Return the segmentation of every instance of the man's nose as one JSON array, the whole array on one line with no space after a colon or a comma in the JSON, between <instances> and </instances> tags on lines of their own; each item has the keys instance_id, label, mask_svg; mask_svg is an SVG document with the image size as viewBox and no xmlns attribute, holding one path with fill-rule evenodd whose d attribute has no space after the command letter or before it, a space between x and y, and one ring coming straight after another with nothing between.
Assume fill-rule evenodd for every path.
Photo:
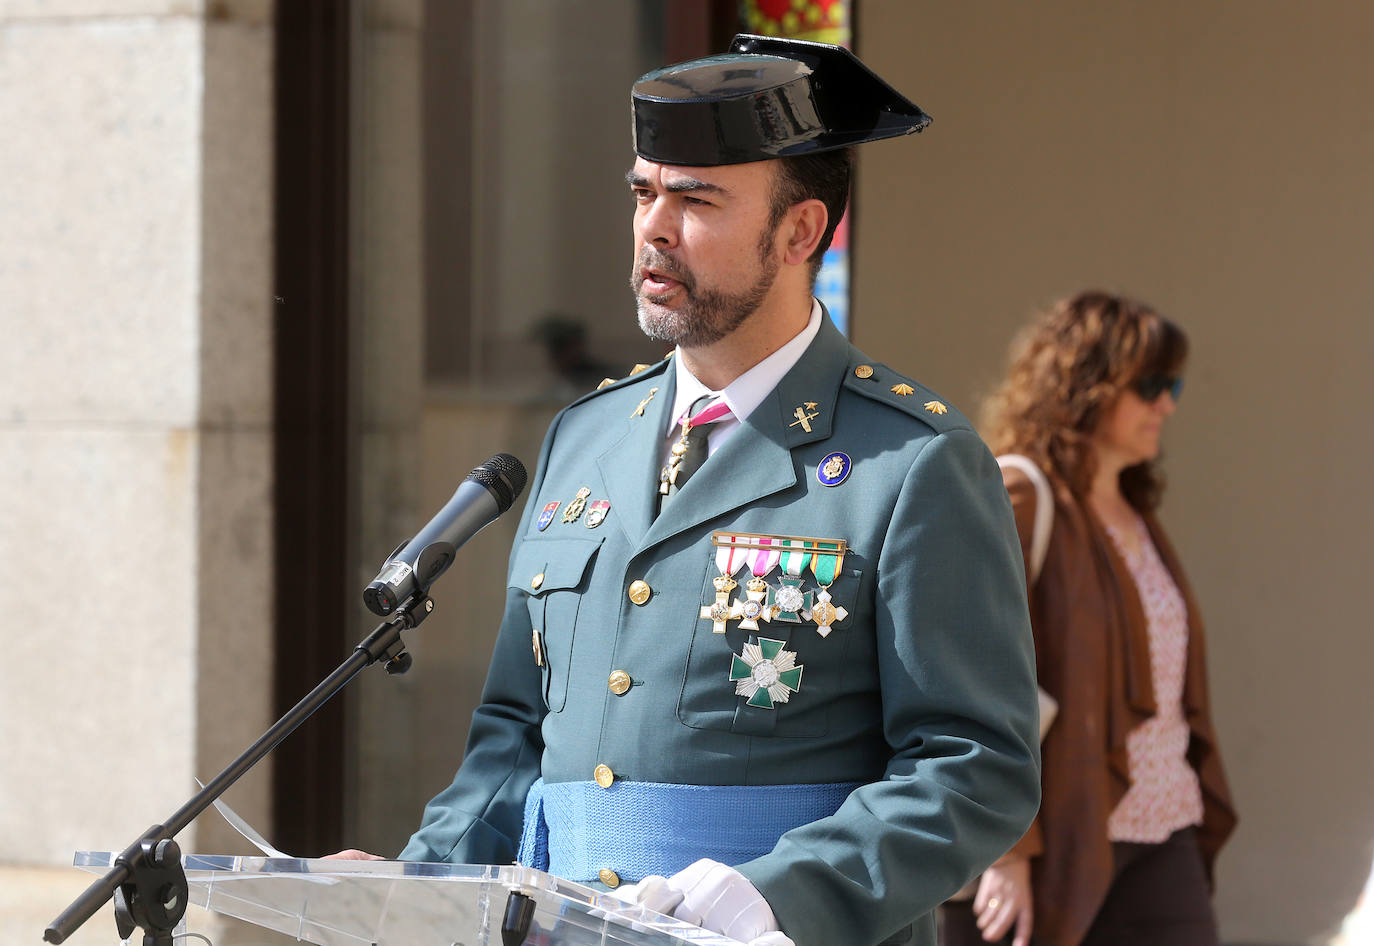
<instances>
[{"instance_id":1,"label":"man's nose","mask_svg":"<svg viewBox=\"0 0 1374 946\"><path fill-rule=\"evenodd\" d=\"M672 248L677 245L679 237L678 222L671 208L671 202L660 197L643 209L639 221L640 238L642 243L651 244L660 249Z\"/></svg>"}]
</instances>

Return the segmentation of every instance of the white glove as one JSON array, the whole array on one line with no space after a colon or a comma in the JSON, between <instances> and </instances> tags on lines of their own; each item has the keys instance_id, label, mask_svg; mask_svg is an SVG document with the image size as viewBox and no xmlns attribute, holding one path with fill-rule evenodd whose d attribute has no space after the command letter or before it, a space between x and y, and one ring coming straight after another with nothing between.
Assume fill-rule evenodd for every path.
<instances>
[{"instance_id":1,"label":"white glove","mask_svg":"<svg viewBox=\"0 0 1374 946\"><path fill-rule=\"evenodd\" d=\"M668 886L668 880L660 875L649 875L637 883L619 887L612 891L613 895L630 903L634 903L654 912L669 916L673 916L673 911L682 901L682 893Z\"/></svg>"},{"instance_id":2,"label":"white glove","mask_svg":"<svg viewBox=\"0 0 1374 946\"><path fill-rule=\"evenodd\" d=\"M660 887L655 876L639 883L639 902L661 913L671 909L674 917L743 942L759 941L757 946L791 946L791 940L779 933L776 919L767 902L747 878L733 868L710 859L701 859L671 877ZM777 938L763 934L777 934Z\"/></svg>"},{"instance_id":3,"label":"white glove","mask_svg":"<svg viewBox=\"0 0 1374 946\"><path fill-rule=\"evenodd\" d=\"M747 946L795 946L794 942L785 934L780 931L771 931L752 939Z\"/></svg>"}]
</instances>

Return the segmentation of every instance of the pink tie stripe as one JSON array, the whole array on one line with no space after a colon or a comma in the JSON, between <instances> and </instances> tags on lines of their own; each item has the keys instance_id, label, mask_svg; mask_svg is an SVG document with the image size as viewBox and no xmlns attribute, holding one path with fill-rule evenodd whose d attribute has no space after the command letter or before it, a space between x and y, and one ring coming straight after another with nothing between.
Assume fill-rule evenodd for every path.
<instances>
[{"instance_id":1,"label":"pink tie stripe","mask_svg":"<svg viewBox=\"0 0 1374 946\"><path fill-rule=\"evenodd\" d=\"M721 398L708 405L696 414L681 421L690 427L713 422L731 414L730 406Z\"/></svg>"}]
</instances>

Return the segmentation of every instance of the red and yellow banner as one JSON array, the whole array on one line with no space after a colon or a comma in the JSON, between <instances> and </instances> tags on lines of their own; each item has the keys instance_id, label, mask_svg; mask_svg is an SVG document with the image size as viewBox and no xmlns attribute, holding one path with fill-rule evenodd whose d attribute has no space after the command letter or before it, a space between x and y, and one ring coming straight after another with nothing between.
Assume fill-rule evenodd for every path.
<instances>
[{"instance_id":1,"label":"red and yellow banner","mask_svg":"<svg viewBox=\"0 0 1374 946\"><path fill-rule=\"evenodd\" d=\"M745 28L757 34L815 41L848 47L851 40L851 0L742 0L741 14Z\"/></svg>"}]
</instances>

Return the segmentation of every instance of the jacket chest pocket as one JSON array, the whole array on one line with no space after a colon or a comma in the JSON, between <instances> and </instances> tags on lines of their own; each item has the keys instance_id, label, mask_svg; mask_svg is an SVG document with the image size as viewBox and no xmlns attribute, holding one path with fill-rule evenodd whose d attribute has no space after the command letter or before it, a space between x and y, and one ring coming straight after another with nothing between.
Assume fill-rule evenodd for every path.
<instances>
[{"instance_id":1,"label":"jacket chest pocket","mask_svg":"<svg viewBox=\"0 0 1374 946\"><path fill-rule=\"evenodd\" d=\"M583 595L586 591L590 566L603 539L598 537L594 539L553 539L525 541L516 553L511 568L508 587L526 595L536 651L541 665L544 700L550 712L561 712L566 702L570 664L578 615Z\"/></svg>"},{"instance_id":2,"label":"jacket chest pocket","mask_svg":"<svg viewBox=\"0 0 1374 946\"><path fill-rule=\"evenodd\" d=\"M721 730L750 735L788 737L818 737L829 732L831 708L843 697L845 685L853 685L855 676L849 672L850 653L864 648L850 648L853 636L871 632L871 619L860 613L856 601L863 573L846 568L828 589L834 603L846 616L835 621L827 635L820 635L816 621L793 611L794 620L776 616L769 621L756 617L757 630L744 628L736 616L726 621L724 633L715 633L713 620L698 618L692 636L677 713L683 723L696 729ZM816 603L817 586L809 581L799 589L808 610ZM715 598L714 572L708 575L701 598L708 608ZM733 595L743 608L749 597L741 583ZM781 588L777 572L766 577L769 587ZM761 602L777 601L776 593Z\"/></svg>"}]
</instances>

